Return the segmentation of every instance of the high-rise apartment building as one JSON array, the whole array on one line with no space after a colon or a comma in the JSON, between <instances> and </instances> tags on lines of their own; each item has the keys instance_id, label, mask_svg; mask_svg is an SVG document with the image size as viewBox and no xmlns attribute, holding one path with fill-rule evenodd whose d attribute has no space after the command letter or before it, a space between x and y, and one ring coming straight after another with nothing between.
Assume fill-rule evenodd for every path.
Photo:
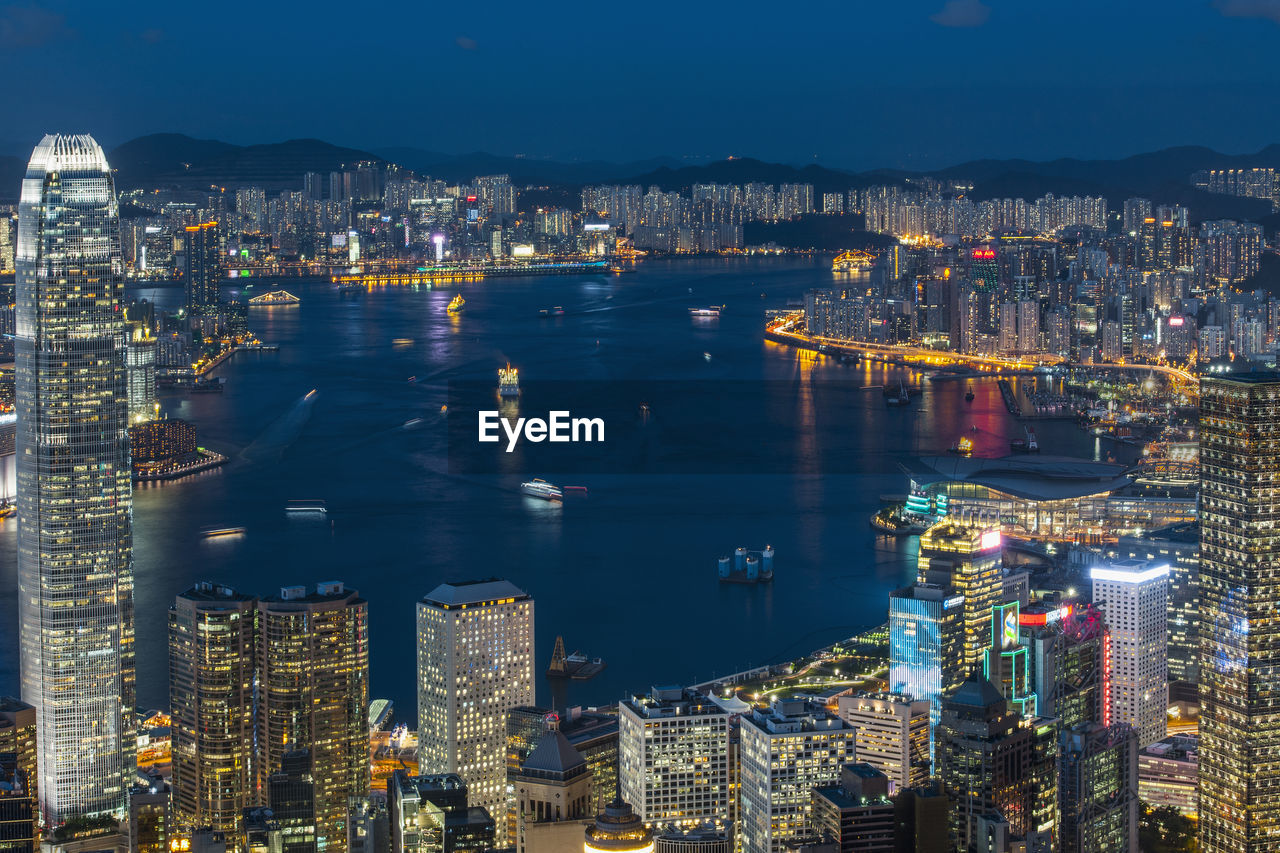
<instances>
[{"instance_id":1,"label":"high-rise apartment building","mask_svg":"<svg viewBox=\"0 0 1280 853\"><path fill-rule=\"evenodd\" d=\"M1258 853L1273 850L1280 835L1280 766L1273 758L1280 753L1280 715L1271 690L1265 688L1280 661L1280 622L1276 608L1276 589L1280 581L1275 522L1280 513L1280 373L1254 373L1202 378L1200 392L1200 617L1200 836L1203 853Z\"/></svg>"},{"instance_id":2,"label":"high-rise apartment building","mask_svg":"<svg viewBox=\"0 0 1280 853\"><path fill-rule=\"evenodd\" d=\"M38 790L45 821L56 825L74 817L112 814L123 819L136 767L134 642L130 472L118 206L111 171L101 147L89 136L48 135L35 147L21 189L17 254L15 356L17 427L18 584L22 695L37 711Z\"/></svg>"},{"instance_id":3,"label":"high-rise apartment building","mask_svg":"<svg viewBox=\"0 0 1280 853\"><path fill-rule=\"evenodd\" d=\"M891 792L927 782L930 772L929 747L929 701L892 694L863 694L841 697L837 700L838 714L855 730L855 751L857 761L870 765L885 775L889 782Z\"/></svg>"},{"instance_id":4,"label":"high-rise apartment building","mask_svg":"<svg viewBox=\"0 0 1280 853\"><path fill-rule=\"evenodd\" d=\"M1002 581L1001 549L1002 543L999 527L958 521L948 519L936 523L920 536L918 563L918 582L936 585L964 598L963 605L964 637L961 659L961 678L983 663L983 650L990 645L990 621L992 608L1001 603Z\"/></svg>"},{"instance_id":5,"label":"high-rise apartment building","mask_svg":"<svg viewBox=\"0 0 1280 853\"><path fill-rule=\"evenodd\" d=\"M421 774L457 773L467 784L472 805L486 808L495 820L499 838L506 838L506 713L514 707L534 704L534 678L533 673L534 603L532 597L508 581L495 579L441 584L417 603L417 644L419 764Z\"/></svg>"},{"instance_id":6,"label":"high-rise apartment building","mask_svg":"<svg viewBox=\"0 0 1280 853\"><path fill-rule=\"evenodd\" d=\"M622 799L636 804L636 813L647 823L667 822L685 824L727 819L729 811L730 766L729 748L730 714L700 693L677 687L654 687L650 695L628 699L619 704L619 782Z\"/></svg>"},{"instance_id":7,"label":"high-rise apartment building","mask_svg":"<svg viewBox=\"0 0 1280 853\"><path fill-rule=\"evenodd\" d=\"M201 582L178 596L169 611L169 665L173 802L177 822L186 831L206 826L236 839L241 833L242 811L259 803L255 750L255 694L257 687L258 599L217 584Z\"/></svg>"},{"instance_id":8,"label":"high-rise apartment building","mask_svg":"<svg viewBox=\"0 0 1280 853\"><path fill-rule=\"evenodd\" d=\"M288 587L259 601L258 775L263 781L281 770L285 756L296 750L310 750L310 774L313 783L317 851L345 851L348 799L366 795L370 782L368 714L368 673L369 659L367 602L340 582L326 582L309 592L305 587Z\"/></svg>"},{"instance_id":9,"label":"high-rise apartment building","mask_svg":"<svg viewBox=\"0 0 1280 853\"><path fill-rule=\"evenodd\" d=\"M197 315L216 305L220 299L218 289L221 279L221 243L219 223L214 220L184 227L184 246L185 260L184 279L187 311L189 315Z\"/></svg>"},{"instance_id":10,"label":"high-rise apartment building","mask_svg":"<svg viewBox=\"0 0 1280 853\"><path fill-rule=\"evenodd\" d=\"M1170 572L1168 564L1137 560L1119 560L1091 569L1094 605L1104 614L1110 635L1108 645L1109 658L1103 696L1103 724L1126 723L1137 731L1141 746L1156 742L1166 736L1168 703L1167 626Z\"/></svg>"},{"instance_id":11,"label":"high-rise apartment building","mask_svg":"<svg viewBox=\"0 0 1280 853\"><path fill-rule=\"evenodd\" d=\"M839 783L843 766L854 761L854 729L841 719L827 713L823 707L800 700L777 700L767 709L757 708L741 718L739 757L740 806L739 827L742 853L780 853L787 841L813 834L812 795L814 789Z\"/></svg>"}]
</instances>

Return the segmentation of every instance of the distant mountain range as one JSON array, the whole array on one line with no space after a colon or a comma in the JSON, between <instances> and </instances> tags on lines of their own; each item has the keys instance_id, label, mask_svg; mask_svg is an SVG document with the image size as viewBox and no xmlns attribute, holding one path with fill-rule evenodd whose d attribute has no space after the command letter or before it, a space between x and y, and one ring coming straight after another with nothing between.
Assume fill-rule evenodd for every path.
<instances>
[{"instance_id":1,"label":"distant mountain range","mask_svg":"<svg viewBox=\"0 0 1280 853\"><path fill-rule=\"evenodd\" d=\"M1105 195L1114 209L1127 197L1142 196L1157 202L1187 204L1195 219L1232 218L1259 219L1271 213L1268 202L1207 194L1191 187L1188 176L1198 169L1280 166L1280 145L1271 145L1252 155L1227 155L1202 147L1179 147L1112 160L976 160L928 173L882 170L855 172L814 165L799 167L743 157L694 165L668 156L623 164L600 161L565 162L482 153L454 155L407 147L364 150L340 147L313 138L246 146L173 134L155 134L131 140L107 152L121 189L163 187L190 190L257 185L272 191L300 188L304 171L327 173L366 159L393 162L417 172L450 181L465 181L476 175L506 173L519 185L552 186L573 189L589 183L627 183L673 190L699 183L813 183L816 195L878 184L899 184L918 174L973 181L973 198L1022 197L1030 200L1050 192L1059 195ZM0 156L0 201L15 201L25 163L21 158Z\"/></svg>"}]
</instances>

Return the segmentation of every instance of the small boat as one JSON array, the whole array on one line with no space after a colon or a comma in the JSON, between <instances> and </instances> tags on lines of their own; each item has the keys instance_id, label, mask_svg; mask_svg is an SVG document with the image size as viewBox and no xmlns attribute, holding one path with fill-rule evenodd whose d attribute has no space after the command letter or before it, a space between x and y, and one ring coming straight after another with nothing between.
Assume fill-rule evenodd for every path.
<instances>
[{"instance_id":1,"label":"small boat","mask_svg":"<svg viewBox=\"0 0 1280 853\"><path fill-rule=\"evenodd\" d=\"M289 500L286 504L286 512L292 514L327 514L327 504L322 500Z\"/></svg>"},{"instance_id":2,"label":"small boat","mask_svg":"<svg viewBox=\"0 0 1280 853\"><path fill-rule=\"evenodd\" d=\"M235 527L213 528L208 528L201 531L203 538L216 538L242 535L246 532L246 528L242 526Z\"/></svg>"},{"instance_id":3,"label":"small boat","mask_svg":"<svg viewBox=\"0 0 1280 853\"><path fill-rule=\"evenodd\" d=\"M366 288L358 284L347 284L339 286L338 291L340 295L356 295L366 293Z\"/></svg>"},{"instance_id":4,"label":"small boat","mask_svg":"<svg viewBox=\"0 0 1280 853\"><path fill-rule=\"evenodd\" d=\"M910 401L910 394L904 383L900 379L900 385L897 392L888 391L885 396L886 405L893 406L902 406L907 405Z\"/></svg>"},{"instance_id":5,"label":"small boat","mask_svg":"<svg viewBox=\"0 0 1280 853\"><path fill-rule=\"evenodd\" d=\"M520 490L524 495L552 502L563 502L563 491L557 486L541 479L535 479L528 482L521 483Z\"/></svg>"},{"instance_id":6,"label":"small boat","mask_svg":"<svg viewBox=\"0 0 1280 853\"><path fill-rule=\"evenodd\" d=\"M553 306L555 307L540 309L539 313L541 317L546 317L561 316L565 314L565 309L561 306Z\"/></svg>"},{"instance_id":7,"label":"small boat","mask_svg":"<svg viewBox=\"0 0 1280 853\"><path fill-rule=\"evenodd\" d=\"M422 422L422 418L418 417L417 418L413 418L404 422L403 426L407 428L415 426Z\"/></svg>"},{"instance_id":8,"label":"small boat","mask_svg":"<svg viewBox=\"0 0 1280 853\"><path fill-rule=\"evenodd\" d=\"M1011 449L1016 452L1031 453L1039 453L1039 448L1034 431L1029 426L1024 428L1026 436L1026 439L1014 439L1010 441Z\"/></svg>"},{"instance_id":9,"label":"small boat","mask_svg":"<svg viewBox=\"0 0 1280 853\"><path fill-rule=\"evenodd\" d=\"M446 307L447 314L455 315L461 312L465 306L465 301L461 294L456 294Z\"/></svg>"},{"instance_id":10,"label":"small boat","mask_svg":"<svg viewBox=\"0 0 1280 853\"><path fill-rule=\"evenodd\" d=\"M711 306L704 308L689 308L689 314L693 317L714 317L718 318L721 314L721 312L725 306Z\"/></svg>"},{"instance_id":11,"label":"small boat","mask_svg":"<svg viewBox=\"0 0 1280 853\"><path fill-rule=\"evenodd\" d=\"M960 439L955 446L948 449L948 452L968 457L972 454L973 448L973 443L971 439L966 436Z\"/></svg>"},{"instance_id":12,"label":"small boat","mask_svg":"<svg viewBox=\"0 0 1280 853\"><path fill-rule=\"evenodd\" d=\"M712 355L708 352L703 352L703 356L706 362L707 360L708 362L712 360Z\"/></svg>"},{"instance_id":13,"label":"small boat","mask_svg":"<svg viewBox=\"0 0 1280 853\"><path fill-rule=\"evenodd\" d=\"M967 389L965 396L966 402L973 402L975 398L975 394L971 385Z\"/></svg>"}]
</instances>

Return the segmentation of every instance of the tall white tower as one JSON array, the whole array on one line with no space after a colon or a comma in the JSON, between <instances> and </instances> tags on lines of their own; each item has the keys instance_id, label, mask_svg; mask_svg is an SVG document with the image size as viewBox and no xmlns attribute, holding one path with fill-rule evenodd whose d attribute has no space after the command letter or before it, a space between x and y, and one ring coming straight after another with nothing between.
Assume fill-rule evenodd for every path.
<instances>
[{"instance_id":1,"label":"tall white tower","mask_svg":"<svg viewBox=\"0 0 1280 853\"><path fill-rule=\"evenodd\" d=\"M134 724L135 688L131 508L125 351L118 209L111 172L101 147L89 136L48 135L35 147L21 188L17 253L15 358L16 362L18 558L22 693L36 709L39 789L44 820L56 824L73 817L123 813L136 764Z\"/></svg>"},{"instance_id":2,"label":"tall white tower","mask_svg":"<svg viewBox=\"0 0 1280 853\"><path fill-rule=\"evenodd\" d=\"M1135 559L1116 561L1091 569L1094 603L1103 613L1110 632L1104 647L1110 658L1104 662L1103 724L1128 723L1139 733L1140 745L1144 746L1164 738L1167 732L1168 690L1167 635L1170 566Z\"/></svg>"}]
</instances>

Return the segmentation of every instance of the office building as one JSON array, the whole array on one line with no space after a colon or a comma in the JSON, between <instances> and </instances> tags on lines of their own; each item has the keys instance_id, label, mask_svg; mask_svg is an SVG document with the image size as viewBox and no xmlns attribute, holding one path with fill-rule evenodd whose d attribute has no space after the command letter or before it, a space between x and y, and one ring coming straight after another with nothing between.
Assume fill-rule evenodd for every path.
<instances>
[{"instance_id":1,"label":"office building","mask_svg":"<svg viewBox=\"0 0 1280 853\"><path fill-rule=\"evenodd\" d=\"M391 853L482 853L494 846L495 824L489 813L482 807L468 805L470 800L468 786L458 774L441 774L422 776L410 776L403 771L396 771L388 783L388 813L391 830Z\"/></svg>"},{"instance_id":2,"label":"office building","mask_svg":"<svg viewBox=\"0 0 1280 853\"><path fill-rule=\"evenodd\" d=\"M648 696L635 696L619 704L619 785L622 799L636 805L636 814L647 823L670 822L685 825L727 818L729 811L730 768L729 763L730 714L706 697L694 691L676 687L655 687Z\"/></svg>"},{"instance_id":3,"label":"office building","mask_svg":"<svg viewBox=\"0 0 1280 853\"><path fill-rule=\"evenodd\" d=\"M390 853L390 833L389 816L386 797L372 795L364 798L354 798L349 809L348 830L348 853Z\"/></svg>"},{"instance_id":4,"label":"office building","mask_svg":"<svg viewBox=\"0 0 1280 853\"><path fill-rule=\"evenodd\" d=\"M417 667L418 681L419 769L422 774L456 773L466 782L473 805L485 808L498 824L498 837L507 838L506 715L514 707L534 704L533 658L534 599L504 579L440 584L417 604Z\"/></svg>"},{"instance_id":5,"label":"office building","mask_svg":"<svg viewBox=\"0 0 1280 853\"><path fill-rule=\"evenodd\" d=\"M19 767L17 754L0 752L0 853L33 853L37 849L39 834L35 819L38 812L38 801L29 788L26 774Z\"/></svg>"},{"instance_id":6,"label":"office building","mask_svg":"<svg viewBox=\"0 0 1280 853\"><path fill-rule=\"evenodd\" d=\"M1096 723L1086 723L1060 734L1059 792L1061 813L1061 853L1092 853L1097 850L1118 853L1138 853L1138 821L1139 805L1137 733L1129 726L1122 723L1106 726Z\"/></svg>"},{"instance_id":7,"label":"office building","mask_svg":"<svg viewBox=\"0 0 1280 853\"><path fill-rule=\"evenodd\" d=\"M1188 817L1198 817L1198 759L1199 737L1193 733L1170 736L1140 749L1138 760L1138 784L1140 800L1153 808L1172 807Z\"/></svg>"},{"instance_id":8,"label":"office building","mask_svg":"<svg viewBox=\"0 0 1280 853\"><path fill-rule=\"evenodd\" d=\"M1037 836L1055 838L1058 830L1057 777L1058 728L1055 720L1025 717L1012 708L996 686L978 672L945 699L937 739L936 767L938 776L952 801L951 829L962 850L977 845L980 834L979 819L995 814L1009 823L1011 835L1030 841Z\"/></svg>"},{"instance_id":9,"label":"office building","mask_svg":"<svg viewBox=\"0 0 1280 853\"><path fill-rule=\"evenodd\" d=\"M892 694L861 694L842 696L837 699L838 714L855 730L855 757L858 762L868 764L887 776L890 793L926 782L930 774L929 745L929 702Z\"/></svg>"},{"instance_id":10,"label":"office building","mask_svg":"<svg viewBox=\"0 0 1280 853\"><path fill-rule=\"evenodd\" d=\"M345 851L348 799L366 795L370 781L368 714L368 671L369 661L367 604L355 590L346 589L342 582L326 582L309 592L305 587L284 587L279 594L259 600L258 774L260 779L281 771L285 755L296 750L310 750L317 851Z\"/></svg>"},{"instance_id":11,"label":"office building","mask_svg":"<svg viewBox=\"0 0 1280 853\"><path fill-rule=\"evenodd\" d=\"M23 699L37 708L37 787L45 822L57 825L73 817L109 815L124 819L136 764L134 627L128 413L118 207L110 168L99 144L88 136L47 135L35 148L22 185L17 248L15 362L20 667Z\"/></svg>"},{"instance_id":12,"label":"office building","mask_svg":"<svg viewBox=\"0 0 1280 853\"><path fill-rule=\"evenodd\" d=\"M129 825L130 853L168 853L168 839L177 833L172 811L172 788L159 775L153 775L133 787L129 800Z\"/></svg>"},{"instance_id":13,"label":"office building","mask_svg":"<svg viewBox=\"0 0 1280 853\"><path fill-rule=\"evenodd\" d=\"M1000 527L961 522L947 519L936 523L921 535L918 560L918 583L936 585L963 597L964 642L962 649L962 677L983 663L983 651L990 643L990 621L992 608L1001 603L1002 582L1001 543Z\"/></svg>"},{"instance_id":14,"label":"office building","mask_svg":"<svg viewBox=\"0 0 1280 853\"><path fill-rule=\"evenodd\" d=\"M951 844L949 831L950 801L942 786L935 778L928 783L901 791L894 797L895 809L895 853L952 853L955 847Z\"/></svg>"},{"instance_id":15,"label":"office building","mask_svg":"<svg viewBox=\"0 0 1280 853\"><path fill-rule=\"evenodd\" d=\"M174 809L179 826L188 831L206 826L235 839L241 835L240 821L244 810L257 803L257 779L255 775L255 692L257 685L258 599L214 583L201 582L177 597L169 610L169 652L172 776Z\"/></svg>"},{"instance_id":16,"label":"office building","mask_svg":"<svg viewBox=\"0 0 1280 853\"><path fill-rule=\"evenodd\" d=\"M516 853L551 853L575 847L582 839L584 830L593 823L591 772L585 760L559 729L557 720L550 720L544 733L512 779L515 794L517 819Z\"/></svg>"},{"instance_id":17,"label":"office building","mask_svg":"<svg viewBox=\"0 0 1280 853\"><path fill-rule=\"evenodd\" d=\"M812 834L812 792L815 788L837 784L840 780L841 767L854 761L854 729L840 718L830 715L823 707L800 700L775 700L768 709L757 708L741 719L739 758L740 808L738 824L742 853L778 853L787 840Z\"/></svg>"},{"instance_id":18,"label":"office building","mask_svg":"<svg viewBox=\"0 0 1280 853\"><path fill-rule=\"evenodd\" d=\"M1151 530L1139 536L1120 537L1113 551L1119 559L1149 560L1170 565L1170 586L1167 655L1170 681L1192 685L1199 679L1199 610L1200 606L1198 576L1200 563L1199 548L1200 530L1194 521ZM1187 694L1187 698L1195 699L1193 685Z\"/></svg>"},{"instance_id":19,"label":"office building","mask_svg":"<svg viewBox=\"0 0 1280 853\"><path fill-rule=\"evenodd\" d=\"M313 759L309 749L295 749L282 754L279 763L279 769L268 776L266 782L267 801L280 845L280 853L317 853L320 849L317 803L317 781L312 771Z\"/></svg>"},{"instance_id":20,"label":"office building","mask_svg":"<svg viewBox=\"0 0 1280 853\"><path fill-rule=\"evenodd\" d=\"M1280 646L1280 625L1274 600L1280 572L1274 561L1274 519L1280 509L1280 376L1270 372L1206 378L1201 381L1200 456L1200 579L1201 615L1199 801L1201 840L1203 853L1257 853L1271 849L1280 833L1280 767L1271 758L1280 752L1280 714L1268 691L1258 689L1260 681L1279 664L1274 649Z\"/></svg>"},{"instance_id":21,"label":"office building","mask_svg":"<svg viewBox=\"0 0 1280 853\"><path fill-rule=\"evenodd\" d=\"M1091 605L1070 604L1053 606L1036 604L1020 612L1020 641L1029 651L1031 690L1036 694L1039 715L1057 718L1065 731L1086 722L1101 722L1103 711L1103 690L1106 656L1110 650L1108 634L1100 611Z\"/></svg>"},{"instance_id":22,"label":"office building","mask_svg":"<svg viewBox=\"0 0 1280 853\"><path fill-rule=\"evenodd\" d=\"M889 619L890 658L889 689L894 693L930 703L930 759L934 757L936 726L940 719L943 694L961 685L965 676L962 653L964 642L964 597L936 585L919 584L895 591L890 598Z\"/></svg>"},{"instance_id":23,"label":"office building","mask_svg":"<svg viewBox=\"0 0 1280 853\"><path fill-rule=\"evenodd\" d=\"M1168 703L1167 636L1169 565L1139 560L1119 560L1091 569L1094 605L1102 611L1109 631L1108 652L1110 665L1103 698L1103 724L1125 723L1135 728L1141 745L1157 742L1166 735Z\"/></svg>"},{"instance_id":24,"label":"office building","mask_svg":"<svg viewBox=\"0 0 1280 853\"><path fill-rule=\"evenodd\" d=\"M23 796L29 798L31 809L29 817L32 838L38 838L39 803L37 754L36 743L37 721L35 707L14 697L0 697L0 756L11 756L13 774L17 779L11 777L7 782L20 785ZM11 804L10 809L17 808Z\"/></svg>"},{"instance_id":25,"label":"office building","mask_svg":"<svg viewBox=\"0 0 1280 853\"><path fill-rule=\"evenodd\" d=\"M840 781L837 785L815 788L812 795L812 823L814 830L825 838L835 841L839 853L895 853L895 804L889 797L889 777L869 764L858 762L841 767Z\"/></svg>"}]
</instances>

